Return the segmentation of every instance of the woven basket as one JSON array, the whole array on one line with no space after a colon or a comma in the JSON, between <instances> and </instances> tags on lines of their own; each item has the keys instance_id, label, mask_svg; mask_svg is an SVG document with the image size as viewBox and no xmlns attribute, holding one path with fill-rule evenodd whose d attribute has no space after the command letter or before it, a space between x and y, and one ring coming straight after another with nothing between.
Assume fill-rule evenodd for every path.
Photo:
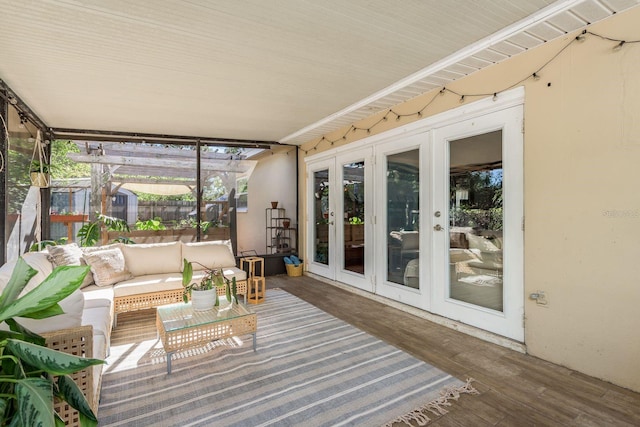
<instances>
[{"instance_id":1,"label":"woven basket","mask_svg":"<svg viewBox=\"0 0 640 427\"><path fill-rule=\"evenodd\" d=\"M285 264L288 276L293 277L297 277L302 276L303 269L303 265L301 264L297 266L296 266L292 264Z\"/></svg>"}]
</instances>

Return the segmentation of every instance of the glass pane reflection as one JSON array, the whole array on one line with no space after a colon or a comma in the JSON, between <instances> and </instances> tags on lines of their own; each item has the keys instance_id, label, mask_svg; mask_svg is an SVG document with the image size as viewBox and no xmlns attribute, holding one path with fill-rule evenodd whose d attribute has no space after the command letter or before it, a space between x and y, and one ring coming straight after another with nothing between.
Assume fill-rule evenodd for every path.
<instances>
[{"instance_id":1,"label":"glass pane reflection","mask_svg":"<svg viewBox=\"0 0 640 427\"><path fill-rule=\"evenodd\" d=\"M365 209L364 196L365 198L365 184L364 180L365 164L363 161L343 165L343 178L344 210L343 214L344 222L344 252L343 269L358 273L364 274L364 256L365 240L364 231Z\"/></svg>"},{"instance_id":2,"label":"glass pane reflection","mask_svg":"<svg viewBox=\"0 0 640 427\"><path fill-rule=\"evenodd\" d=\"M450 288L450 297L462 301L498 311L503 311L503 210L502 131L496 131L491 133L449 142L450 164L449 244Z\"/></svg>"},{"instance_id":3,"label":"glass pane reflection","mask_svg":"<svg viewBox=\"0 0 640 427\"><path fill-rule=\"evenodd\" d=\"M314 172L314 219L315 223L314 256L314 261L320 263L327 265L329 264L328 256L329 244L329 184L328 180L329 170L323 170Z\"/></svg>"},{"instance_id":4,"label":"glass pane reflection","mask_svg":"<svg viewBox=\"0 0 640 427\"><path fill-rule=\"evenodd\" d=\"M414 288L419 288L419 199L420 195L419 174L419 149L387 156L387 175L386 179L387 191L387 245L388 251L387 264L387 281Z\"/></svg>"}]
</instances>

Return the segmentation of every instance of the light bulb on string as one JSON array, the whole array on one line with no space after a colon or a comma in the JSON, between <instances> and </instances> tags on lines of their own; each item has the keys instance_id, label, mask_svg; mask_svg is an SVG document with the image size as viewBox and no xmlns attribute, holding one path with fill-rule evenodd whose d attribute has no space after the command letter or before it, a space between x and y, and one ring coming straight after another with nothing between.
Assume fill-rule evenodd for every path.
<instances>
[{"instance_id":1,"label":"light bulb on string","mask_svg":"<svg viewBox=\"0 0 640 427\"><path fill-rule=\"evenodd\" d=\"M616 52L620 51L625 43L624 39L617 44L617 45L613 47L613 51Z\"/></svg>"},{"instance_id":2,"label":"light bulb on string","mask_svg":"<svg viewBox=\"0 0 640 427\"><path fill-rule=\"evenodd\" d=\"M465 102L465 95L461 95L459 102L461 104Z\"/></svg>"},{"instance_id":3,"label":"light bulb on string","mask_svg":"<svg viewBox=\"0 0 640 427\"><path fill-rule=\"evenodd\" d=\"M540 75L535 72L532 75L533 80L536 81L540 80Z\"/></svg>"},{"instance_id":4,"label":"light bulb on string","mask_svg":"<svg viewBox=\"0 0 640 427\"><path fill-rule=\"evenodd\" d=\"M497 93L498 92L494 93L493 97L493 101L496 102L498 99Z\"/></svg>"}]
</instances>

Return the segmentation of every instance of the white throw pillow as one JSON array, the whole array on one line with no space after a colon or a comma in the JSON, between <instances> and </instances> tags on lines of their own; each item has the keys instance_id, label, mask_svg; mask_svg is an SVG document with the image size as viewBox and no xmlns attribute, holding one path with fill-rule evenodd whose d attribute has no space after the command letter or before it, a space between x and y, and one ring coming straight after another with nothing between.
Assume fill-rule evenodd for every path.
<instances>
[{"instance_id":1,"label":"white throw pillow","mask_svg":"<svg viewBox=\"0 0 640 427\"><path fill-rule=\"evenodd\" d=\"M181 242L173 242L171 243L139 244L125 245L121 247L127 268L135 277L146 275L172 273L177 273L181 271L182 261Z\"/></svg>"},{"instance_id":2,"label":"white throw pillow","mask_svg":"<svg viewBox=\"0 0 640 427\"><path fill-rule=\"evenodd\" d=\"M118 248L113 248L84 254L84 261L90 266L94 279L96 285L101 286L108 286L133 277L131 273L125 268L125 260L122 251Z\"/></svg>"},{"instance_id":3,"label":"white throw pillow","mask_svg":"<svg viewBox=\"0 0 640 427\"><path fill-rule=\"evenodd\" d=\"M231 241L227 240L225 241L199 242L195 243L184 243L182 249L182 257L193 263L193 271L202 270L206 268L211 269L226 267L232 267L236 265L235 257L232 250Z\"/></svg>"}]
</instances>

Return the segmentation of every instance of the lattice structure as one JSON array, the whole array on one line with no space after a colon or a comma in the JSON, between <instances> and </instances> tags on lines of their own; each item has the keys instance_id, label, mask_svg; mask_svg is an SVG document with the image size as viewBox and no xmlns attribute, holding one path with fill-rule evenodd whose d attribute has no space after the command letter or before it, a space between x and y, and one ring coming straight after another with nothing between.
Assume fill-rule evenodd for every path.
<instances>
[{"instance_id":1,"label":"lattice structure","mask_svg":"<svg viewBox=\"0 0 640 427\"><path fill-rule=\"evenodd\" d=\"M221 308L216 307L206 311L195 311L188 305L159 309L156 315L156 325L164 350L167 354L167 372L171 374L171 357L174 352L204 345L212 341L232 337L252 334L254 350L256 345L257 315L247 309L244 305L234 303L234 305Z\"/></svg>"},{"instance_id":2,"label":"lattice structure","mask_svg":"<svg viewBox=\"0 0 640 427\"><path fill-rule=\"evenodd\" d=\"M93 337L92 326L88 325L75 328L65 329L48 333L40 334L45 338L47 347L56 350L77 356L89 358L93 358ZM97 416L99 396L101 376L94 376L94 369L103 369L99 366L97 367L89 367L70 375L75 382L86 397L89 404ZM72 426L78 426L80 425L78 412L66 403L55 399L54 408L67 425ZM96 389L98 394L93 393ZM95 387L93 383L98 382Z\"/></svg>"},{"instance_id":3,"label":"lattice structure","mask_svg":"<svg viewBox=\"0 0 640 427\"><path fill-rule=\"evenodd\" d=\"M151 308L183 301L183 289L170 290L150 293L114 297L115 314ZM237 281L237 294L244 295L246 301L247 289L247 280L242 281ZM219 296L224 296L226 292L225 286L217 289Z\"/></svg>"}]
</instances>

